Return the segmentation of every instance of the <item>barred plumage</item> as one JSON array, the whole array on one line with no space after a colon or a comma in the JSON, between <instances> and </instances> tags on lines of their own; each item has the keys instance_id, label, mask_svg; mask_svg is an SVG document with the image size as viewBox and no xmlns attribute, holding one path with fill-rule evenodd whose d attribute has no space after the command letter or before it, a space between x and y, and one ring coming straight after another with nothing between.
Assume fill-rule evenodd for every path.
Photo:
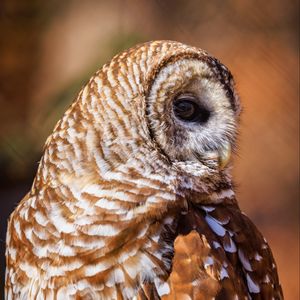
<instances>
[{"instance_id":1,"label":"barred plumage","mask_svg":"<svg viewBox=\"0 0 300 300\"><path fill-rule=\"evenodd\" d=\"M240 106L231 74L225 66L202 50L172 41L156 41L140 45L116 56L93 76L56 126L53 133L46 142L43 156L31 190L14 211L8 225L7 242L6 299L211 299L215 298L226 299L282 299L282 294L274 262L269 247L255 227L240 211L237 205L227 162L230 148L234 147Z\"/></svg>"}]
</instances>

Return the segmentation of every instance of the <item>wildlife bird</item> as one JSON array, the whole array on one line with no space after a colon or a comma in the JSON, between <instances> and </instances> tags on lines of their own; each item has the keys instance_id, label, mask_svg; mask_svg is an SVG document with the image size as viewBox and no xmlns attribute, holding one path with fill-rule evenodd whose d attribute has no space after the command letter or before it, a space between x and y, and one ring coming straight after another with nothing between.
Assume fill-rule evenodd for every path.
<instances>
[{"instance_id":1,"label":"wildlife bird","mask_svg":"<svg viewBox=\"0 0 300 300\"><path fill-rule=\"evenodd\" d=\"M43 155L31 189L12 214L8 223L6 261L6 299L283 299L273 256L267 242L253 224L238 208L230 171L230 151L235 148L238 123L241 109L231 73L223 64L203 50L172 41L155 41L136 46L116 56L92 77L63 116L46 142Z\"/></svg>"}]
</instances>

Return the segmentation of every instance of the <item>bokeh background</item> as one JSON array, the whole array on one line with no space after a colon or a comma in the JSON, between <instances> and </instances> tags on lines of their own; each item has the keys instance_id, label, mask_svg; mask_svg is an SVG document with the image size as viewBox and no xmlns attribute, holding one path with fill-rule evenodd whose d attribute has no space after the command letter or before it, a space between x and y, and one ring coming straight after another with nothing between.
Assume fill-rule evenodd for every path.
<instances>
[{"instance_id":1,"label":"bokeh background","mask_svg":"<svg viewBox=\"0 0 300 300\"><path fill-rule=\"evenodd\" d=\"M235 179L238 186L238 196L242 210L250 216L268 239L278 264L279 272L286 299L299 299L299 205L298 201L299 185L299 119L299 38L299 2L291 0L272 0L266 1L244 0L217 0L211 1L199 0L168 0L160 1L138 0L127 1L65 0L37 1L1 0L0 5L0 226L0 267L1 291L3 291L5 234L7 218L13 209L29 189L40 158L43 144L56 122L90 76L116 53L137 43L157 39L172 39L200 47L205 49L225 63L233 71L244 107L239 145L239 155L235 159Z\"/></svg>"}]
</instances>

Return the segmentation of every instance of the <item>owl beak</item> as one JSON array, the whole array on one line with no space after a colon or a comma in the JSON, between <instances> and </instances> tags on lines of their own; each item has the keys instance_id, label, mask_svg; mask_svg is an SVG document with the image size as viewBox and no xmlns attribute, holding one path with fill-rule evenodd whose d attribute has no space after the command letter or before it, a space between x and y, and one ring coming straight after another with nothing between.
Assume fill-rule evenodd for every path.
<instances>
[{"instance_id":1,"label":"owl beak","mask_svg":"<svg viewBox=\"0 0 300 300\"><path fill-rule=\"evenodd\" d=\"M224 169L226 167L230 160L231 154L231 147L230 143L228 143L224 146L218 151L219 157L218 162L219 160L219 167L220 169Z\"/></svg>"}]
</instances>

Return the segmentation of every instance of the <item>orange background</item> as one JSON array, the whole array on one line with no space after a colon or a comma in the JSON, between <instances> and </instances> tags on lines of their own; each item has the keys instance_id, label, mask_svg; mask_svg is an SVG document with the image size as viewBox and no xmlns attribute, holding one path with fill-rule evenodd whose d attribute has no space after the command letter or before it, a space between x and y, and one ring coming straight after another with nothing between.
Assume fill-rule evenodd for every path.
<instances>
[{"instance_id":1,"label":"orange background","mask_svg":"<svg viewBox=\"0 0 300 300\"><path fill-rule=\"evenodd\" d=\"M4 243L7 217L17 203L28 190L33 178L45 139L70 102L74 99L80 88L98 68L115 54L139 42L157 39L173 39L203 48L218 58L231 69L235 77L244 108L239 143L239 153L235 160L234 176L238 187L238 196L241 208L248 214L268 239L278 264L279 273L286 299L299 299L299 206L298 202L299 192L299 133L298 120L299 75L298 2L294 1L271 0L267 1L244 0L188 1L173 0L155 1L140 0L124 1L68 0L34 1L4 0L0 4L0 178L1 235L0 239L1 279L4 271Z\"/></svg>"}]
</instances>

